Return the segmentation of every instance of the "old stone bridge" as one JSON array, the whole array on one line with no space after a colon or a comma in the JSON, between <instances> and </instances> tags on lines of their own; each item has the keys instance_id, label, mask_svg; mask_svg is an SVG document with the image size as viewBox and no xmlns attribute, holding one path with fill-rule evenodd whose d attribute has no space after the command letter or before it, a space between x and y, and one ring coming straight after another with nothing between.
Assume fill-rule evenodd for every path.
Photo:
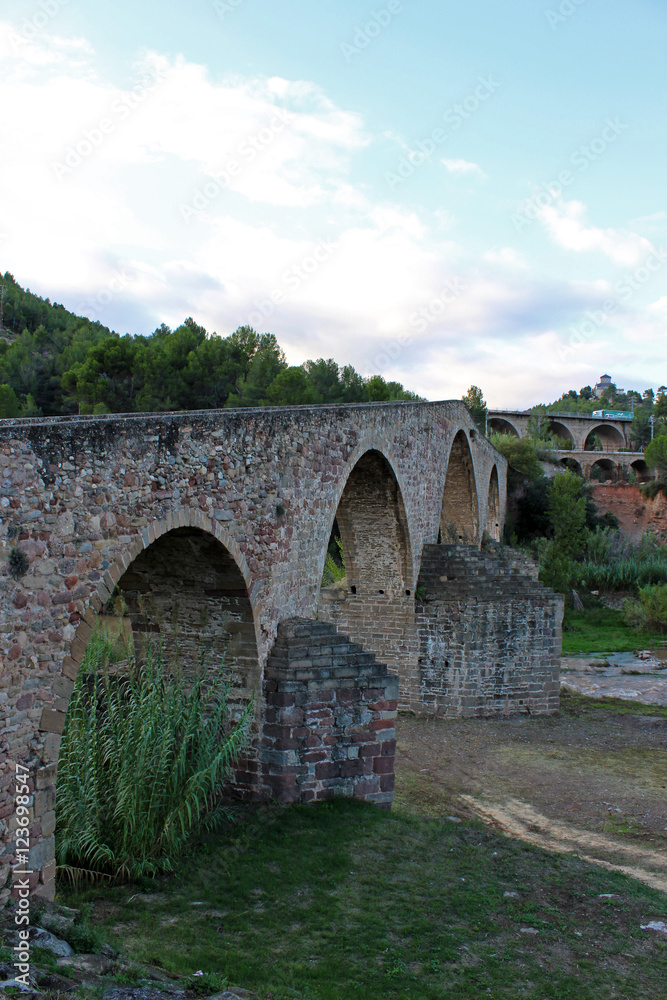
<instances>
[{"instance_id":1,"label":"old stone bridge","mask_svg":"<svg viewBox=\"0 0 667 1000\"><path fill-rule=\"evenodd\" d=\"M239 795L306 801L339 792L389 805L393 792L394 719L398 700L404 709L448 715L557 709L561 600L535 582L534 569L490 541L501 537L505 507L506 462L475 427L463 404L455 401L0 421L0 539L5 549L0 591L2 745L0 749L0 903L10 890L11 866L16 863L13 782L17 762L31 772L31 888L47 896L53 892L56 766L68 701L91 631L115 592L122 594L137 646L153 631L185 661L203 648L230 671L236 708L256 692L256 728L253 747L234 777ZM341 538L347 577L331 587L321 585L332 530Z\"/></svg>"}]
</instances>

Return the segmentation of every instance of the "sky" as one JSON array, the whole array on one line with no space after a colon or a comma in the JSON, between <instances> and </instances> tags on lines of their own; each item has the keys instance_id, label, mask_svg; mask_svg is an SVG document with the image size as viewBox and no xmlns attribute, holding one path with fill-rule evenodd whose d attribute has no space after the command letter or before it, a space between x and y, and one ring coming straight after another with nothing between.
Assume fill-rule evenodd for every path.
<instances>
[{"instance_id":1,"label":"sky","mask_svg":"<svg viewBox=\"0 0 667 1000\"><path fill-rule=\"evenodd\" d=\"M660 0L471 0L466 4L445 0L221 0L4 0L0 9L0 80L3 112L0 136L0 272L10 271L19 283L121 333L148 334L163 322L175 328L188 315L221 336L246 323L277 336L291 365L320 356L398 381L429 399L457 398L476 383L492 408L525 408L612 375L619 387L641 389L667 383L667 128L667 6Z\"/></svg>"}]
</instances>

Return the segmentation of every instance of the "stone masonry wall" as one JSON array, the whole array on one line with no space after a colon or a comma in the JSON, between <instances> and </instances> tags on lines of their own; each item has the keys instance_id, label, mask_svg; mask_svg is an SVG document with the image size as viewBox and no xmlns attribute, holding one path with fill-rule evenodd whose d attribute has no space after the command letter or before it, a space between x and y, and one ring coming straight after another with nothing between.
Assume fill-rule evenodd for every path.
<instances>
[{"instance_id":1,"label":"stone masonry wall","mask_svg":"<svg viewBox=\"0 0 667 1000\"><path fill-rule=\"evenodd\" d=\"M387 673L387 668L330 624L294 619L280 624L276 643L268 659L264 683L266 718L260 747L261 791L281 802L322 800L339 794L355 796L389 809L393 799L394 779L395 726L398 692L398 678Z\"/></svg>"},{"instance_id":2,"label":"stone masonry wall","mask_svg":"<svg viewBox=\"0 0 667 1000\"><path fill-rule=\"evenodd\" d=\"M535 714L556 712L559 707L559 661L562 637L563 598L518 571L516 565L482 553L471 553L460 546L426 546L422 562L417 620L420 638L418 699L423 711L442 716L484 716L524 712Z\"/></svg>"}]
</instances>

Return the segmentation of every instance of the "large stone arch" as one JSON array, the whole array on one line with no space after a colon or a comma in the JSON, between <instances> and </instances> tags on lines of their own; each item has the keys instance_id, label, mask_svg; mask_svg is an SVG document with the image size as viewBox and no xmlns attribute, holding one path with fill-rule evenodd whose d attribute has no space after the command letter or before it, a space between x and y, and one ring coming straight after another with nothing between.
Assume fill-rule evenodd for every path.
<instances>
[{"instance_id":1,"label":"large stone arch","mask_svg":"<svg viewBox=\"0 0 667 1000\"><path fill-rule=\"evenodd\" d=\"M496 541L500 541L502 528L501 519L500 496L499 484L497 467L494 465L490 475L487 500L486 527L486 532Z\"/></svg>"},{"instance_id":2,"label":"large stone arch","mask_svg":"<svg viewBox=\"0 0 667 1000\"><path fill-rule=\"evenodd\" d=\"M63 686L57 677L54 686L56 711L66 712L72 683L76 677L85 649L100 611L112 595L119 582L133 562L155 542L163 536L178 529L195 529L208 534L218 541L227 551L238 568L246 587L253 614L256 643L258 639L257 622L253 601L253 582L246 560L237 543L221 525L199 510L185 507L176 514L153 522L134 538L125 550L118 555L108 567L96 591L90 597L88 609L78 627L70 646L69 655L64 658L62 675L71 683ZM63 720L49 719L60 727L52 731L62 732ZM63 698L63 689L67 692Z\"/></svg>"},{"instance_id":3,"label":"large stone arch","mask_svg":"<svg viewBox=\"0 0 667 1000\"><path fill-rule=\"evenodd\" d=\"M521 436L519 431L513 423L505 417L494 416L488 418L488 430L493 431L499 434L507 434L518 438Z\"/></svg>"},{"instance_id":4,"label":"large stone arch","mask_svg":"<svg viewBox=\"0 0 667 1000\"><path fill-rule=\"evenodd\" d=\"M331 530L336 523L340 533L346 576L338 584L321 587L318 600L318 617L333 624L388 665L391 671L398 673L402 688L409 682L410 668L416 653L414 618L414 570L408 518L399 481L392 463L379 448L367 448L349 469L327 522ZM326 544L319 565L325 565ZM383 628L377 628L380 621L384 623Z\"/></svg>"},{"instance_id":5,"label":"large stone arch","mask_svg":"<svg viewBox=\"0 0 667 1000\"><path fill-rule=\"evenodd\" d=\"M467 434L462 428L454 437L449 453L440 514L440 534L443 542L460 542L473 545L477 544L479 536L479 509L478 496L473 459Z\"/></svg>"},{"instance_id":6,"label":"large stone arch","mask_svg":"<svg viewBox=\"0 0 667 1000\"><path fill-rule=\"evenodd\" d=\"M587 434L584 445L584 450L589 451L601 450L606 451L618 451L625 447L626 442L621 432L614 425L607 423L599 423L591 428ZM602 449L595 447L594 437L599 438L602 444Z\"/></svg>"},{"instance_id":7,"label":"large stone arch","mask_svg":"<svg viewBox=\"0 0 667 1000\"><path fill-rule=\"evenodd\" d=\"M174 551L164 552L173 541L181 549L195 541L192 564L183 576L197 580L200 585L185 604L186 616L181 620L178 638L186 657L190 652L194 667L199 666L199 646L203 637L212 656L208 665L216 667L215 657L224 655L231 682L230 709L237 714L261 685L256 614L251 594L250 575L246 561L235 542L219 524L200 511L186 508L164 519L151 522L108 567L82 618L63 663L62 673L53 682L53 707L42 711L40 730L52 741L49 751L50 764L39 772L50 785L41 795L49 795L54 808L60 737L64 728L70 698L88 641L107 602L118 591L128 602L134 635L144 635L146 631L156 631L167 649L177 638L174 633L173 598L179 591L179 573L186 567L172 566L174 573L164 572ZM41 840L38 849L43 882L37 890L52 898L55 869L55 814L47 811L40 822ZM238 794L252 794L258 775L254 748L247 758L238 762L235 778ZM162 574L158 571L153 596L157 598L152 607L148 601L139 606L133 586L132 575L146 579L161 563L154 558L161 549ZM217 556L217 565L208 564L201 557L206 547ZM170 594L163 591L168 583Z\"/></svg>"}]
</instances>

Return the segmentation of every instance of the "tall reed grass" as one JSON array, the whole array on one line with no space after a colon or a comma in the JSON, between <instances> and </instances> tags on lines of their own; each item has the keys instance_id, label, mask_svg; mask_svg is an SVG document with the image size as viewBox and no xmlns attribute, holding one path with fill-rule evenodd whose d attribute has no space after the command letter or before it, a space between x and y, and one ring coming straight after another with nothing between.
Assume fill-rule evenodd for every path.
<instances>
[{"instance_id":1,"label":"tall reed grass","mask_svg":"<svg viewBox=\"0 0 667 1000\"><path fill-rule=\"evenodd\" d=\"M170 673L158 648L148 648L144 660L138 664L123 640L112 640L107 632L97 631L89 641L71 698L62 742L58 769L56 854L60 871L76 882L83 879L130 879L172 869L187 840L199 830L212 828L221 818L220 793L236 756L247 742L252 709L250 704L236 723L231 725L227 704L229 690L222 667L213 672L200 669L194 679Z\"/></svg>"}]
</instances>

